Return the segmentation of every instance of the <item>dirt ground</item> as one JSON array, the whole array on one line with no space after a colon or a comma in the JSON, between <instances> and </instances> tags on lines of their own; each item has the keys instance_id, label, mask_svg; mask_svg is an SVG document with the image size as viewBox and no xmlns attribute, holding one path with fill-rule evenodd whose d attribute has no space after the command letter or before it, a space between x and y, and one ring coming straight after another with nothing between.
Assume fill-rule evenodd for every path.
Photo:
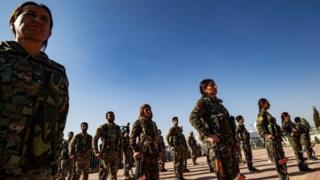
<instances>
[{"instance_id":1,"label":"dirt ground","mask_svg":"<svg viewBox=\"0 0 320 180\"><path fill-rule=\"evenodd\" d=\"M256 150L253 150L253 163L256 168L260 171L256 173L250 173L248 172L246 164L241 164L240 167L241 172L245 175L247 180L255 180L278 179L277 173L275 169L275 165L268 162L266 151L265 149L260 149ZM291 147L284 147L286 155L289 159L289 161L287 165L290 178L290 180L320 180L320 160L308 160L309 167L313 169L313 172L299 172L297 165L297 161L296 161ZM188 168L190 172L184 174L185 179L190 180L209 180L216 179L215 173L210 173L206 161L206 157L200 157L197 161L200 165L193 166L190 158L188 161ZM174 180L173 163L169 162L165 164L169 172L160 172L160 180ZM319 159L320 150L320 146L319 144L314 147L316 154ZM89 174L89 180L94 180L98 179L97 173L93 174ZM118 175L118 180L122 180L124 179L122 170L119 170ZM306 157L306 154L303 155Z\"/></svg>"}]
</instances>

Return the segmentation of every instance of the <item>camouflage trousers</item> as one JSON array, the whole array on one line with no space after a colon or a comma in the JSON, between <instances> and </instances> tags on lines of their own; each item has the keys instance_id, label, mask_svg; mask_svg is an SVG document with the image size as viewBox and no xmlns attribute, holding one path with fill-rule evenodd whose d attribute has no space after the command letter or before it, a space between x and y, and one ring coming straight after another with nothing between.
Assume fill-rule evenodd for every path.
<instances>
[{"instance_id":1,"label":"camouflage trousers","mask_svg":"<svg viewBox=\"0 0 320 180\"><path fill-rule=\"evenodd\" d=\"M60 173L61 175L61 179L64 180L67 178L67 180L72 180L72 179L74 175L74 159L64 159L66 160L61 160L61 169Z\"/></svg>"},{"instance_id":2,"label":"camouflage trousers","mask_svg":"<svg viewBox=\"0 0 320 180\"><path fill-rule=\"evenodd\" d=\"M75 170L75 174L74 176L76 180L79 180L81 175L82 175L82 179L84 180L88 180L89 173L90 167L90 159L86 159L82 160L82 158L80 161L79 157L75 162L76 169Z\"/></svg>"},{"instance_id":3,"label":"camouflage trousers","mask_svg":"<svg viewBox=\"0 0 320 180\"><path fill-rule=\"evenodd\" d=\"M181 143L180 145L176 145L173 150L173 156L174 170L177 177L183 177L184 166L185 156L185 148Z\"/></svg>"},{"instance_id":4,"label":"camouflage trousers","mask_svg":"<svg viewBox=\"0 0 320 180\"><path fill-rule=\"evenodd\" d=\"M280 140L274 140L270 141L266 141L266 147L272 155L272 159L275 164L276 164L276 168L278 175L281 180L285 180L289 179L288 172L287 173L287 168L286 164L280 164L280 160L284 158L285 158L285 153L284 153L282 145Z\"/></svg>"},{"instance_id":5,"label":"camouflage trousers","mask_svg":"<svg viewBox=\"0 0 320 180\"><path fill-rule=\"evenodd\" d=\"M129 172L131 168L132 170L133 164L133 153L130 149L129 151L125 151L124 154L124 176L130 177L129 176Z\"/></svg>"},{"instance_id":6,"label":"camouflage trousers","mask_svg":"<svg viewBox=\"0 0 320 180\"><path fill-rule=\"evenodd\" d=\"M241 147L244 153L247 164L251 164L252 166L252 152L251 148L250 141L242 141L241 143Z\"/></svg>"},{"instance_id":7,"label":"camouflage trousers","mask_svg":"<svg viewBox=\"0 0 320 180\"><path fill-rule=\"evenodd\" d=\"M294 139L293 137L289 137L288 139L293 149L296 159L298 163L299 164L304 162L304 160L302 150L302 146L299 139Z\"/></svg>"},{"instance_id":8,"label":"camouflage trousers","mask_svg":"<svg viewBox=\"0 0 320 180\"><path fill-rule=\"evenodd\" d=\"M234 174L236 174L233 169L236 163L233 161L237 161L238 164L238 159L236 157L236 155L231 146L222 143L217 146L210 144L206 146L210 149L208 150L209 160L210 166L213 167L215 174L216 172L217 178L219 180L233 180ZM219 166L217 166L220 162L222 164L223 174ZM232 159L235 158L236 158L236 159Z\"/></svg>"},{"instance_id":9,"label":"camouflage trousers","mask_svg":"<svg viewBox=\"0 0 320 180\"><path fill-rule=\"evenodd\" d=\"M198 155L198 151L196 147L192 147L191 150L191 156L193 164L194 165L196 165L196 160Z\"/></svg>"},{"instance_id":10,"label":"camouflage trousers","mask_svg":"<svg viewBox=\"0 0 320 180\"><path fill-rule=\"evenodd\" d=\"M144 153L142 159L137 159L136 162L136 167L140 167L136 169L136 176L140 177L144 175L146 176L147 180L159 180L159 175L158 158L158 154L150 154Z\"/></svg>"},{"instance_id":11,"label":"camouflage trousers","mask_svg":"<svg viewBox=\"0 0 320 180\"><path fill-rule=\"evenodd\" d=\"M117 178L117 174L119 167L119 159L118 155L114 154L110 155L103 155L101 160L105 171L105 178L103 179L107 180L107 179L109 175L112 176L108 179L112 180L116 180Z\"/></svg>"}]
</instances>

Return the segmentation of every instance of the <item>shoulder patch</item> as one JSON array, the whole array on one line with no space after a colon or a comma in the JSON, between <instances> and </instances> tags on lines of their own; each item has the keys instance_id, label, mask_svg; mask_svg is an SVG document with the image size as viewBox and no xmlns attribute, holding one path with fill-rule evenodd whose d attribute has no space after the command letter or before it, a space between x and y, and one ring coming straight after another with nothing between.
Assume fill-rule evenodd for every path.
<instances>
[{"instance_id":1,"label":"shoulder patch","mask_svg":"<svg viewBox=\"0 0 320 180\"><path fill-rule=\"evenodd\" d=\"M258 116L258 119L257 119L259 123L263 121L264 120L263 116Z\"/></svg>"}]
</instances>

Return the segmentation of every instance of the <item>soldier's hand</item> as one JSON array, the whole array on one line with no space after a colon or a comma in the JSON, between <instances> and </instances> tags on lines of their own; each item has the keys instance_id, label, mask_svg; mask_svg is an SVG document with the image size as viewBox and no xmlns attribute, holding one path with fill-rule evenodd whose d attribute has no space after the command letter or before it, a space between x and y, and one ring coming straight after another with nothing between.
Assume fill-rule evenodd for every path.
<instances>
[{"instance_id":1,"label":"soldier's hand","mask_svg":"<svg viewBox=\"0 0 320 180\"><path fill-rule=\"evenodd\" d=\"M76 157L73 155L68 157L71 159L74 159Z\"/></svg>"},{"instance_id":2,"label":"soldier's hand","mask_svg":"<svg viewBox=\"0 0 320 180\"><path fill-rule=\"evenodd\" d=\"M96 153L95 155L96 157L100 157L101 155L101 153Z\"/></svg>"},{"instance_id":3,"label":"soldier's hand","mask_svg":"<svg viewBox=\"0 0 320 180\"><path fill-rule=\"evenodd\" d=\"M213 134L212 134L207 137L207 138L209 142L213 144L218 143L220 142L220 138L217 136Z\"/></svg>"},{"instance_id":4,"label":"soldier's hand","mask_svg":"<svg viewBox=\"0 0 320 180\"><path fill-rule=\"evenodd\" d=\"M133 157L135 159L139 159L141 157L141 153L139 152L134 152Z\"/></svg>"}]
</instances>

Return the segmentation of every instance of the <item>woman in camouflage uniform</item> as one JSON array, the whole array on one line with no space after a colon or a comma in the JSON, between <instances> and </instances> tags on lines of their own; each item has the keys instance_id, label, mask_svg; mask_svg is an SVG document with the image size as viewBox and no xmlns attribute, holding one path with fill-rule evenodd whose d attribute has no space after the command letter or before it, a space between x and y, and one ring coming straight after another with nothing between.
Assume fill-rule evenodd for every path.
<instances>
[{"instance_id":1,"label":"woman in camouflage uniform","mask_svg":"<svg viewBox=\"0 0 320 180\"><path fill-rule=\"evenodd\" d=\"M151 106L147 104L143 104L140 109L140 115L138 119L134 123L131 131L130 140L130 144L132 147L134 152L133 156L136 160L136 179L159 180L159 173L158 160L161 159L163 151L158 147L159 141L159 136L157 132L157 128L156 124L152 119L152 115Z\"/></svg>"},{"instance_id":2,"label":"woman in camouflage uniform","mask_svg":"<svg viewBox=\"0 0 320 180\"><path fill-rule=\"evenodd\" d=\"M290 116L287 112L283 112L281 115L282 123L282 129L284 133L288 139L293 149L298 165L300 171L309 171L311 170L308 166L303 156L302 150L302 146L300 141L301 133L298 129L297 131L296 125L291 121Z\"/></svg>"},{"instance_id":3,"label":"woman in camouflage uniform","mask_svg":"<svg viewBox=\"0 0 320 180\"><path fill-rule=\"evenodd\" d=\"M263 98L262 98L258 101L259 111L257 122L257 128L259 135L265 140L265 144L266 148L274 155L272 157L276 165L276 169L281 180L288 180L289 178L286 165L287 159L283 150L282 143L281 131L280 127L276 124L276 120L268 111L269 107L270 109L270 104L267 99Z\"/></svg>"},{"instance_id":4,"label":"woman in camouflage uniform","mask_svg":"<svg viewBox=\"0 0 320 180\"><path fill-rule=\"evenodd\" d=\"M15 41L5 41L0 43L0 137L0 179L47 179L51 176L56 174L59 153L57 151L59 146L63 140L63 132L65 125L68 112L69 103L68 92L68 82L64 67L52 60L44 53L53 25L53 21L50 9L47 6L33 2L25 2L14 10L10 19L10 25L15 37Z\"/></svg>"}]
</instances>

